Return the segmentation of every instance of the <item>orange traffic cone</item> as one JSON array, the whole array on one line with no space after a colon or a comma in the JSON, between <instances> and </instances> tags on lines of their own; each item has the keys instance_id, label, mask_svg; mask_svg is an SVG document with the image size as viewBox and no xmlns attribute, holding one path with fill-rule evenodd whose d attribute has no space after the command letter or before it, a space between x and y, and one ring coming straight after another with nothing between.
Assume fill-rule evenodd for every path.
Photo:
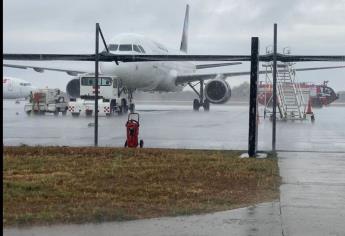
<instances>
[{"instance_id":1,"label":"orange traffic cone","mask_svg":"<svg viewBox=\"0 0 345 236\"><path fill-rule=\"evenodd\" d=\"M312 110L311 101L309 97L308 104L306 115L307 114L313 114Z\"/></svg>"}]
</instances>

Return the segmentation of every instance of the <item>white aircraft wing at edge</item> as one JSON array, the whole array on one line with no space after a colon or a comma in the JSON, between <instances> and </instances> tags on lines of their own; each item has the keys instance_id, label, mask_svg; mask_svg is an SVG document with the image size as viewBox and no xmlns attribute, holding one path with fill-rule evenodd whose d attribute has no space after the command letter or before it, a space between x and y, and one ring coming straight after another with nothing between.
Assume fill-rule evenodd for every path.
<instances>
[{"instance_id":1,"label":"white aircraft wing at edge","mask_svg":"<svg viewBox=\"0 0 345 236\"><path fill-rule=\"evenodd\" d=\"M7 64L3 64L4 67L7 67L21 69L32 69L37 72L42 73L46 70L52 71L63 72L67 73L67 74L72 76L76 76L79 74L91 73L86 71L71 70L67 69L53 68L44 67L34 66L25 65Z\"/></svg>"},{"instance_id":2,"label":"white aircraft wing at edge","mask_svg":"<svg viewBox=\"0 0 345 236\"><path fill-rule=\"evenodd\" d=\"M248 75L252 72L246 71L244 72L238 72L220 73L200 74L189 74L181 75L177 76L177 78L175 82L177 84L181 84L203 80L207 80L215 78L215 77L220 75L225 78L228 77L240 76L247 75ZM329 66L327 67L318 67L298 68L294 69L294 71L302 71L317 70L332 69L341 68L345 68L345 66ZM264 74L267 72L265 71L259 71L259 74ZM281 71L280 69L279 72Z\"/></svg>"},{"instance_id":3,"label":"white aircraft wing at edge","mask_svg":"<svg viewBox=\"0 0 345 236\"><path fill-rule=\"evenodd\" d=\"M214 79L216 76L221 75L225 78L227 77L231 77L247 75L251 73L248 71L243 71L241 72L231 72L219 73L197 74L190 74L178 75L176 81L175 80L176 85L181 84L203 80ZM64 72L72 76L76 76L80 74L93 73L90 71L82 71L65 69L34 66L23 65L11 64L3 64L4 67L8 67L20 69L32 69L37 72L42 73L46 70L60 72ZM319 70L328 69L345 68L345 66L330 66L326 67L318 67L298 68L294 71L300 71ZM217 64L196 65L198 69L203 69L207 68L224 66L231 65L235 65L235 63L221 63ZM259 74L265 74L267 71L259 71Z\"/></svg>"}]
</instances>

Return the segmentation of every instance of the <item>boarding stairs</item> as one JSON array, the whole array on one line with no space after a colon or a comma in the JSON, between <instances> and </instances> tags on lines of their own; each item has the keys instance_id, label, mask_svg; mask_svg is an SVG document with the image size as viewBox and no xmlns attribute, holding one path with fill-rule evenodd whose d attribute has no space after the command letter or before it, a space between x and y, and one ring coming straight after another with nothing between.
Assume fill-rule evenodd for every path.
<instances>
[{"instance_id":1,"label":"boarding stairs","mask_svg":"<svg viewBox=\"0 0 345 236\"><path fill-rule=\"evenodd\" d=\"M293 63L277 63L277 111L280 114L275 116L283 120L302 120L306 119L304 98L299 83L297 83L294 69L293 68ZM262 65L266 68L266 83L271 83L273 89L273 62ZM272 114L272 111L267 109L267 103L265 106L265 114ZM273 97L272 94L268 102L272 102ZM269 78L271 74L272 79Z\"/></svg>"}]
</instances>

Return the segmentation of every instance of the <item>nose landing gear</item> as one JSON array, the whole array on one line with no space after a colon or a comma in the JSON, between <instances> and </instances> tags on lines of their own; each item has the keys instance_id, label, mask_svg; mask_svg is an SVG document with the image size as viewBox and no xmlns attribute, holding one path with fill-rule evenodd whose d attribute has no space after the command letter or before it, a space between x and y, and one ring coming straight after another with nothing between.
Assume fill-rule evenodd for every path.
<instances>
[{"instance_id":1,"label":"nose landing gear","mask_svg":"<svg viewBox=\"0 0 345 236\"><path fill-rule=\"evenodd\" d=\"M124 92L128 95L128 99L123 98L121 101L120 112L119 114L123 114L123 113L127 114L129 109L130 113L134 113L135 111L135 105L133 101L133 94L134 90L132 89L127 89L122 92ZM128 102L129 100L129 104L128 106Z\"/></svg>"}]
</instances>

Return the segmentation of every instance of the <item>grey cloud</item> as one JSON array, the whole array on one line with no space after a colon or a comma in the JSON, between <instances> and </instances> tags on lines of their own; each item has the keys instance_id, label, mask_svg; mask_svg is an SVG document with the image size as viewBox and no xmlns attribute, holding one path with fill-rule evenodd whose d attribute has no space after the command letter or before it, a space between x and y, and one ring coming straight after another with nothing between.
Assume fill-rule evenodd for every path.
<instances>
[{"instance_id":1,"label":"grey cloud","mask_svg":"<svg viewBox=\"0 0 345 236\"><path fill-rule=\"evenodd\" d=\"M119 33L126 32L134 32L144 34L161 42L170 47L178 48L181 35L185 4L191 4L190 21L189 49L191 53L232 53L236 54L249 53L250 37L255 36L260 36L261 53L264 53L266 46L272 44L273 23L278 22L278 28L279 50L288 45L292 48L292 52L298 54L306 53L311 54L345 54L345 0L292 0L288 1L280 0L185 0L130 0L126 1L118 0L89 1L81 0L51 0L47 1L37 0L4 0L4 52L83 53L93 52L95 23L99 21L107 40ZM333 83L341 89L345 89L342 77L344 70L315 73L312 79L321 80L325 77L325 73L334 79ZM5 73L27 77L34 79L38 75L32 72L5 69ZM67 76L51 72L49 76L57 79ZM227 70L248 69L247 65L239 67L227 68ZM64 83L53 82L63 88ZM49 63L56 66L62 63ZM305 79L309 75L303 75Z\"/></svg>"}]
</instances>

